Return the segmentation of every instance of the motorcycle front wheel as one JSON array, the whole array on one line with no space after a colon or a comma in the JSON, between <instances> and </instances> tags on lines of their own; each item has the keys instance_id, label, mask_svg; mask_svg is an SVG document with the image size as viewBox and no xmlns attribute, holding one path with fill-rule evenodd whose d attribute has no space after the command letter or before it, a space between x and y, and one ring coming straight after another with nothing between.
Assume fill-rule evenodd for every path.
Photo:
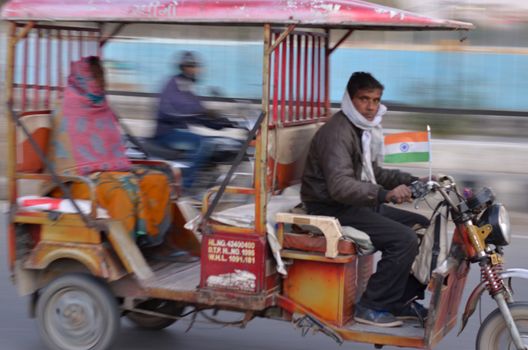
<instances>
[{"instance_id":1,"label":"motorcycle front wheel","mask_svg":"<svg viewBox=\"0 0 528 350\"><path fill-rule=\"evenodd\" d=\"M498 308L489 314L481 325L477 335L476 346L476 350L517 350L511 338L509 330L503 317L499 309ZM528 303L517 303L509 304L510 311L521 336L521 338L526 348L528 349Z\"/></svg>"}]
</instances>

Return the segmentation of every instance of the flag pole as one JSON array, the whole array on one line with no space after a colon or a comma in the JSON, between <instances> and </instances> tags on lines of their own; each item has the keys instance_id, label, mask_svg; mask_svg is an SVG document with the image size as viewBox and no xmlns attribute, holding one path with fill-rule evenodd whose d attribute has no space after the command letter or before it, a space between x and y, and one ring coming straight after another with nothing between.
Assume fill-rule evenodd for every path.
<instances>
[{"instance_id":1,"label":"flag pole","mask_svg":"<svg viewBox=\"0 0 528 350\"><path fill-rule=\"evenodd\" d=\"M428 143L429 161L429 182L432 181L432 159L431 140L431 129L429 125L427 125L427 133Z\"/></svg>"}]
</instances>

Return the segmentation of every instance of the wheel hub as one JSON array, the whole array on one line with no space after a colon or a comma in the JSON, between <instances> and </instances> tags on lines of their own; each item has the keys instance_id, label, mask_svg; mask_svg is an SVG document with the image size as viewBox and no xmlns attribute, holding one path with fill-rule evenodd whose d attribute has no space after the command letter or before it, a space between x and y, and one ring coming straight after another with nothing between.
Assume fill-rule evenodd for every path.
<instances>
[{"instance_id":1,"label":"wheel hub","mask_svg":"<svg viewBox=\"0 0 528 350\"><path fill-rule=\"evenodd\" d=\"M81 348L85 348L97 340L103 332L102 326L104 323L91 296L83 291L73 290L66 290L61 293L58 293L51 304L55 312L50 315L50 325L49 330L54 334L57 339L62 339L63 344L75 344Z\"/></svg>"},{"instance_id":2,"label":"wheel hub","mask_svg":"<svg viewBox=\"0 0 528 350\"><path fill-rule=\"evenodd\" d=\"M87 320L85 311L81 305L77 304L73 304L67 306L64 310L62 315L67 323L71 325L72 327L77 328L81 328Z\"/></svg>"}]
</instances>

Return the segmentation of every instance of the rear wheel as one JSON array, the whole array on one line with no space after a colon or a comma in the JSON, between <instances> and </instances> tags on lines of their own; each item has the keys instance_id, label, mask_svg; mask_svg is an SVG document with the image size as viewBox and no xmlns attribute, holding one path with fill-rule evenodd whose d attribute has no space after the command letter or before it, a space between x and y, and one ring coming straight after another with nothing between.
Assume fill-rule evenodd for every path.
<instances>
[{"instance_id":1,"label":"rear wheel","mask_svg":"<svg viewBox=\"0 0 528 350\"><path fill-rule=\"evenodd\" d=\"M476 347L477 350L517 350L511 338L510 334L500 310L497 308L485 319L480 328L477 336ZM512 303L510 306L510 311L521 336L524 345L528 348L528 303Z\"/></svg>"},{"instance_id":2,"label":"rear wheel","mask_svg":"<svg viewBox=\"0 0 528 350\"><path fill-rule=\"evenodd\" d=\"M146 314L132 311L125 316L136 325L144 329L159 330L169 327L177 321L176 319ZM147 311L151 311L164 314L171 316L178 316L182 314L184 307L174 301L170 301L157 299L151 299L137 305L136 308Z\"/></svg>"},{"instance_id":3,"label":"rear wheel","mask_svg":"<svg viewBox=\"0 0 528 350\"><path fill-rule=\"evenodd\" d=\"M38 300L36 314L40 334L47 345L50 349L67 350L107 350L112 344L120 328L120 316L116 300L107 288L99 281L89 275L77 274L68 274L60 277L51 282L43 291Z\"/></svg>"}]
</instances>

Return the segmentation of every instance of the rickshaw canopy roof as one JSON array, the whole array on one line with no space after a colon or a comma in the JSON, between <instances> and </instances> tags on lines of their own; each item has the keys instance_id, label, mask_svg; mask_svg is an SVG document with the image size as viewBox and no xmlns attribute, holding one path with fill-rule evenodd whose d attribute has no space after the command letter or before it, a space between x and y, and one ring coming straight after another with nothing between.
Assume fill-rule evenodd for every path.
<instances>
[{"instance_id":1,"label":"rickshaw canopy roof","mask_svg":"<svg viewBox=\"0 0 528 350\"><path fill-rule=\"evenodd\" d=\"M280 25L296 23L300 26L359 29L426 30L472 29L473 25L465 22L437 19L397 9L358 0L251 0L247 1L237 0L70 0L11 0L3 7L1 15L3 20L65 21L155 22L187 24L191 23L229 25L258 25L266 23Z\"/></svg>"}]
</instances>

